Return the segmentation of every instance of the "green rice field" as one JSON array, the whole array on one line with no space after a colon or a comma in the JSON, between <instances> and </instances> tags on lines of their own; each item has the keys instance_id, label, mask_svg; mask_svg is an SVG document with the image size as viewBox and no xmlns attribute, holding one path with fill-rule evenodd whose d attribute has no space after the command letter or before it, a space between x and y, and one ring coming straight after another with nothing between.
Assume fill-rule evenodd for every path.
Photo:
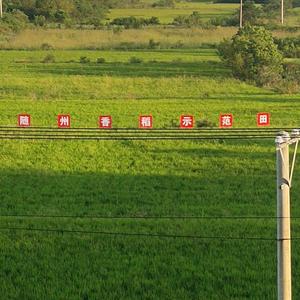
<instances>
[{"instance_id":1,"label":"green rice field","mask_svg":"<svg viewBox=\"0 0 300 300\"><path fill-rule=\"evenodd\" d=\"M0 189L0 281L1 299L276 299L276 218L276 195L275 144L273 139L263 140L141 141L82 141L0 140ZM137 128L139 114L153 114L155 128L176 127L182 114L193 114L197 121L217 127L220 113L233 113L235 128L256 127L256 113L270 112L272 128L299 128L300 112L300 94L286 95L245 83L234 78L213 49L169 49L171 50L116 51L59 50L47 51L0 50L0 126L16 126L18 113L27 113L31 115L33 126L56 127L57 114L71 114L72 127L97 127L98 115L112 115L114 127ZM300 297L299 271L300 257L299 240L292 242L293 260L293 294L295 299ZM292 193L292 216L299 217L300 169L296 164ZM300 237L300 219L292 219L292 237ZM48 54L54 55L51 63L42 63ZM80 63L80 57L89 57L90 63ZM105 63L96 63L97 58L105 58ZM132 63L132 57L139 58L140 63ZM254 216L261 218L244 218Z\"/></svg>"}]
</instances>

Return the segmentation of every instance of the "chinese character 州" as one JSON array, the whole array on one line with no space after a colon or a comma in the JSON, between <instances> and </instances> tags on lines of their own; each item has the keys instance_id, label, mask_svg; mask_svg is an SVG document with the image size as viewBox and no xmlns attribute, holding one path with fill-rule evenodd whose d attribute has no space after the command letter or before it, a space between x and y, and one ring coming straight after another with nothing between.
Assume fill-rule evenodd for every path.
<instances>
[{"instance_id":1,"label":"chinese character \u5dde","mask_svg":"<svg viewBox=\"0 0 300 300\"><path fill-rule=\"evenodd\" d=\"M61 128L70 128L71 124L70 123L71 120L70 115L58 115L58 127Z\"/></svg>"},{"instance_id":2,"label":"chinese character \u5dde","mask_svg":"<svg viewBox=\"0 0 300 300\"><path fill-rule=\"evenodd\" d=\"M194 126L194 117L192 116L184 116L182 115L180 119L180 128L193 128Z\"/></svg>"},{"instance_id":3,"label":"chinese character \u5dde","mask_svg":"<svg viewBox=\"0 0 300 300\"><path fill-rule=\"evenodd\" d=\"M112 117L110 116L100 116L99 119L99 128L104 129L108 129L112 128Z\"/></svg>"},{"instance_id":4,"label":"chinese character \u5dde","mask_svg":"<svg viewBox=\"0 0 300 300\"><path fill-rule=\"evenodd\" d=\"M270 124L270 114L268 113L258 113L257 116L257 125L260 126L269 126Z\"/></svg>"},{"instance_id":5,"label":"chinese character \u5dde","mask_svg":"<svg viewBox=\"0 0 300 300\"><path fill-rule=\"evenodd\" d=\"M220 121L219 127L222 128L231 128L233 125L233 115L231 114L221 114L220 117L219 123Z\"/></svg>"},{"instance_id":6,"label":"chinese character \u5dde","mask_svg":"<svg viewBox=\"0 0 300 300\"><path fill-rule=\"evenodd\" d=\"M20 115L18 115L18 126L21 127L30 127L31 125L31 119L30 115L24 114Z\"/></svg>"},{"instance_id":7,"label":"chinese character \u5dde","mask_svg":"<svg viewBox=\"0 0 300 300\"><path fill-rule=\"evenodd\" d=\"M149 129L153 128L153 117L151 116L140 116L139 119L139 128Z\"/></svg>"}]
</instances>

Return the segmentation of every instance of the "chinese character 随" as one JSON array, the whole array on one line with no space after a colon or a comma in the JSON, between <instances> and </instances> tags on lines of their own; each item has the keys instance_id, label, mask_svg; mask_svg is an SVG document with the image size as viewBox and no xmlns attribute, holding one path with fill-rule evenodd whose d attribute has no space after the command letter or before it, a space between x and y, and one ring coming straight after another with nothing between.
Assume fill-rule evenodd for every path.
<instances>
[{"instance_id":1,"label":"chinese character \u968f","mask_svg":"<svg viewBox=\"0 0 300 300\"><path fill-rule=\"evenodd\" d=\"M21 127L30 127L31 123L30 125L31 118L30 115L19 115L18 118L18 125Z\"/></svg>"}]
</instances>

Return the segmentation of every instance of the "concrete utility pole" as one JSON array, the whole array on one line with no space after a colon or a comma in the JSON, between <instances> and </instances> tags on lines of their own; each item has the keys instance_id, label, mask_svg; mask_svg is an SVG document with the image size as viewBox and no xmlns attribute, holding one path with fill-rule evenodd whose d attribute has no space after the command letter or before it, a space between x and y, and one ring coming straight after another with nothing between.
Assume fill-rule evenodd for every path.
<instances>
[{"instance_id":1,"label":"concrete utility pole","mask_svg":"<svg viewBox=\"0 0 300 300\"><path fill-rule=\"evenodd\" d=\"M284 22L284 0L281 0L281 23L283 26Z\"/></svg>"},{"instance_id":2,"label":"concrete utility pole","mask_svg":"<svg viewBox=\"0 0 300 300\"><path fill-rule=\"evenodd\" d=\"M291 237L290 214L290 191L292 184L292 180L296 158L298 145L300 140L300 129L294 129L291 134L291 136L286 132L282 132L277 135L275 143L276 143L277 165L277 260L278 258L277 267L278 300L292 300L291 250ZM292 166L290 172L289 155L289 145L291 145L295 143L295 148L293 157Z\"/></svg>"},{"instance_id":3,"label":"concrete utility pole","mask_svg":"<svg viewBox=\"0 0 300 300\"><path fill-rule=\"evenodd\" d=\"M290 188L289 153L289 145L290 137L287 132L282 132L276 137L277 169L277 241L277 268L278 300L292 300L291 275L291 249L290 216Z\"/></svg>"},{"instance_id":4,"label":"concrete utility pole","mask_svg":"<svg viewBox=\"0 0 300 300\"><path fill-rule=\"evenodd\" d=\"M243 26L243 0L240 0L240 28L244 27Z\"/></svg>"},{"instance_id":5,"label":"concrete utility pole","mask_svg":"<svg viewBox=\"0 0 300 300\"><path fill-rule=\"evenodd\" d=\"M3 5L2 0L0 0L0 16L2 19L3 15Z\"/></svg>"}]
</instances>

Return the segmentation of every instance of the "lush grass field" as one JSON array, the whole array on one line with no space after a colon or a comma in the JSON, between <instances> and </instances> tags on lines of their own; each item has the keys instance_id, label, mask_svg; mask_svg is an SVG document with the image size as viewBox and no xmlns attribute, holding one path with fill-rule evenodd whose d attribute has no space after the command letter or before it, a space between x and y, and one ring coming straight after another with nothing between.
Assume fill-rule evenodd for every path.
<instances>
[{"instance_id":1,"label":"lush grass field","mask_svg":"<svg viewBox=\"0 0 300 300\"><path fill-rule=\"evenodd\" d=\"M166 7L159 7L153 8L148 3L149 7L134 8L112 9L108 16L108 20L112 20L116 18L133 16L139 18L148 18L154 16L158 17L162 24L171 24L175 17L182 16L186 16L190 15L195 11L199 13L203 19L203 21L207 21L214 18L232 16L239 8L239 4L232 4L214 3L205 1L189 2L181 1L183 2L177 2L174 8ZM300 23L300 13L299 8L294 8L286 12L285 19L285 24L289 26L295 26L299 27ZM280 24L280 16L278 13L278 24Z\"/></svg>"},{"instance_id":2,"label":"lush grass field","mask_svg":"<svg viewBox=\"0 0 300 300\"><path fill-rule=\"evenodd\" d=\"M195 10L200 14L204 21L214 18L219 17L223 17L233 15L239 5L235 4L219 4L195 2L191 2L189 3L178 3L175 8L138 8L112 9L108 17L111 21L116 18L130 16L148 18L154 16L159 17L161 24L171 24L175 17L182 16L186 16L191 15Z\"/></svg>"},{"instance_id":3,"label":"lush grass field","mask_svg":"<svg viewBox=\"0 0 300 300\"><path fill-rule=\"evenodd\" d=\"M68 215L141 216L276 216L275 155L274 141L254 141L231 141L91 142L1 141L0 214ZM156 127L168 127L177 123L182 113L194 114L198 120L209 120L217 126L219 112L235 114L235 127L255 127L256 112L265 111L272 113L272 127L299 127L300 110L299 95L278 95L271 91L251 86L234 79L212 49L135 52L75 51L53 51L57 63L44 64L40 62L50 52L34 51L0 51L0 126L16 125L16 114L23 112L31 113L33 126L55 126L57 113L71 113L73 127L95 127L99 114L112 114L115 127L136 127L138 115L152 113ZM274 299L276 295L276 241L178 239L53 232L0 231L0 284L2 299ZM276 238L276 222L272 219L246 220L210 219L145 219L33 218L0 217L0 227L16 227L137 233ZM300 257L299 242L293 242L293 291L295 299L300 296L300 286L298 282ZM293 190L292 214L300 217L300 207L298 202L300 170L296 165ZM78 64L79 56L87 56L93 61L88 64ZM293 219L293 236L299 236L299 222ZM128 64L132 56L143 58L142 64ZM94 63L97 57L104 57L108 61L104 64Z\"/></svg>"}]
</instances>

